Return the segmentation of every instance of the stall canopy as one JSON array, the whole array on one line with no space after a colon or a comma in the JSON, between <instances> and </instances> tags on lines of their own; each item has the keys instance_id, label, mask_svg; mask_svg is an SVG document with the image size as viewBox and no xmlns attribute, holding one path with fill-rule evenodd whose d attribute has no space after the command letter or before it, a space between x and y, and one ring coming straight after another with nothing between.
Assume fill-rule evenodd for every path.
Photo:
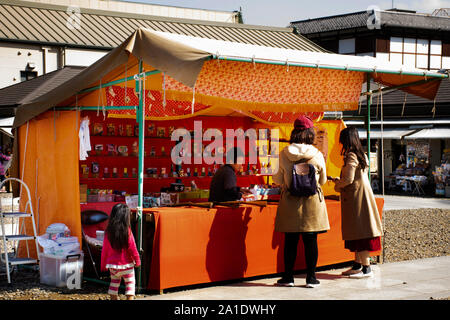
<instances>
[{"instance_id":1,"label":"stall canopy","mask_svg":"<svg viewBox=\"0 0 450 320\"><path fill-rule=\"evenodd\" d=\"M154 75L153 80L148 76L150 89L145 96L147 100L146 115L151 118L186 117L202 114L223 113L224 108L247 114L274 123L289 123L294 116L288 113L316 112L357 109L362 84L367 73L376 81L389 86L400 86L411 84L400 89L433 100L440 83L439 79L446 78L445 74L421 70L378 60L373 58L265 47L158 32L140 28L118 47L79 74L56 89L18 108L13 126L20 126L28 120L53 107L83 105L83 97L93 90L107 86L110 96L121 95L110 84L114 80L124 88L123 101L108 100L109 105L127 106L137 102L126 98L131 87L123 87L124 81L118 81L125 76L130 82L134 79L139 61L143 61L143 68L147 76ZM176 110L165 108L168 100L191 102L191 106L183 105ZM107 105L107 96L103 95L94 105ZM281 119L280 111L285 113Z\"/></svg>"},{"instance_id":2,"label":"stall canopy","mask_svg":"<svg viewBox=\"0 0 450 320\"><path fill-rule=\"evenodd\" d=\"M417 130L406 128L384 128L382 132L379 128L375 129L371 129L370 136L371 138L378 139L401 139L408 135L413 133L417 131ZM367 131L364 129L358 129L358 132L360 139L367 139Z\"/></svg>"},{"instance_id":3,"label":"stall canopy","mask_svg":"<svg viewBox=\"0 0 450 320\"><path fill-rule=\"evenodd\" d=\"M410 135L405 136L405 139L445 139L450 137L450 128L424 128L426 129L416 130Z\"/></svg>"}]
</instances>

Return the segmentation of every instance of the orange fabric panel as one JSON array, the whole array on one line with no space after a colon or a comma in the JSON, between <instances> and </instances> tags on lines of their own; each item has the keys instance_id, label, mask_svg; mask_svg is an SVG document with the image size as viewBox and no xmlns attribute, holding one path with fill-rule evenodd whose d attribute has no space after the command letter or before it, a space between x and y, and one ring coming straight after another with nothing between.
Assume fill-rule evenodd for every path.
<instances>
[{"instance_id":1,"label":"orange fabric panel","mask_svg":"<svg viewBox=\"0 0 450 320\"><path fill-rule=\"evenodd\" d=\"M433 100L435 97L440 86L441 80L433 81L419 85L402 88L400 90L428 99ZM372 76L374 76L374 80L387 86L396 86L404 84L411 83L418 81L425 80L425 77L415 76L405 76L393 74L377 74Z\"/></svg>"},{"instance_id":2,"label":"orange fabric panel","mask_svg":"<svg viewBox=\"0 0 450 320\"><path fill-rule=\"evenodd\" d=\"M36 121L30 121L27 129L27 123L18 128L18 137L19 141L18 145L19 167L19 174L18 178L24 181L27 185L30 191L31 202L35 213L36 229L37 234L39 235L39 229L37 225L38 217L36 210L35 184L36 178L35 162L37 150L36 138L37 136L37 130ZM19 244L19 248L18 257L27 257L26 245L27 243L30 250L31 257L36 257L36 249L34 243L30 241L21 241ZM28 200L28 195L24 188L21 189L20 197L19 210L23 212L25 209L26 204ZM24 233L28 234L32 234L33 229L29 218L22 218L19 221L20 225L24 219L25 223L25 229ZM26 212L30 212L29 208ZM27 136L27 130L28 132L28 139Z\"/></svg>"},{"instance_id":3,"label":"orange fabric panel","mask_svg":"<svg viewBox=\"0 0 450 320\"><path fill-rule=\"evenodd\" d=\"M340 132L346 127L343 120L321 120L314 123L316 130L316 136L315 145L324 155L326 163L327 176L339 177L341 169L344 163L341 154L341 146L339 143ZM322 187L325 195L340 195L334 189L334 182L327 181ZM291 132L294 126L284 126L280 127L280 138L289 141ZM289 144L288 143L280 143L280 151ZM271 159L273 162L275 159Z\"/></svg>"},{"instance_id":4,"label":"orange fabric panel","mask_svg":"<svg viewBox=\"0 0 450 320\"><path fill-rule=\"evenodd\" d=\"M26 132L26 124L20 127L19 132L20 167L22 171L25 160L25 167L23 179L30 189L38 236L44 233L50 224L59 222L68 226L73 236L77 236L81 244L81 230L79 185L78 162L78 120L76 112L57 112L49 111L29 122L29 128L26 155L24 159ZM26 198L22 192L20 205L23 211ZM32 230L30 223L26 230Z\"/></svg>"},{"instance_id":5,"label":"orange fabric panel","mask_svg":"<svg viewBox=\"0 0 450 320\"><path fill-rule=\"evenodd\" d=\"M312 68L294 67L287 70L286 66L267 64L256 64L231 61L215 61L211 60L205 62L195 84L196 100L202 103L213 105L220 103L217 98L224 99L224 103L241 102L239 108L247 111L251 110L272 111L274 106L278 106L277 111L295 111L299 112L314 111L356 110L364 74L359 72L350 72L338 70L320 70ZM192 93L192 89L177 81L168 77L167 88L171 91L181 93Z\"/></svg>"},{"instance_id":6,"label":"orange fabric panel","mask_svg":"<svg viewBox=\"0 0 450 320\"><path fill-rule=\"evenodd\" d=\"M339 177L341 169L344 164L343 157L341 154L341 146L339 140L340 132L346 127L343 120L323 120L314 125L320 130L326 132L322 135L324 140L326 136L327 151L326 162L327 176ZM322 188L325 195L340 195L334 189L334 183L329 181L328 180ZM321 150L320 146L321 142L320 139L317 143L317 147Z\"/></svg>"},{"instance_id":7,"label":"orange fabric panel","mask_svg":"<svg viewBox=\"0 0 450 320\"><path fill-rule=\"evenodd\" d=\"M78 95L77 99L75 95L58 104L60 106L98 106L107 105L107 99L106 94L110 88L109 87ZM133 76L139 73L138 62L136 58L131 55L128 62L127 66L123 65L117 67L102 79L101 84L103 85L106 83ZM163 77L162 73L158 73L146 77L145 82L145 89L150 90L157 90L162 91ZM128 81L118 84L118 86L130 88L134 91L135 87L135 80L132 79ZM143 66L143 72L152 71L156 69L144 63ZM100 81L86 85L86 88L92 87L100 85ZM119 104L123 106L128 105L134 105L123 101Z\"/></svg>"},{"instance_id":8,"label":"orange fabric panel","mask_svg":"<svg viewBox=\"0 0 450 320\"><path fill-rule=\"evenodd\" d=\"M278 273L284 270L283 254L284 242L284 234L274 231L274 223L277 205L269 205L263 209L253 206L243 206L237 209L225 208L204 209L183 207L175 208L143 209L145 213L153 213L155 220L155 235L152 253L152 260L148 285L148 289L160 289L263 275ZM330 265L353 260L355 255L344 248L344 242L341 235L340 201L326 200L331 229L327 232L318 236L319 253L318 266ZM306 269L302 243L300 240L295 270ZM381 215L384 202L383 198L377 198L377 204Z\"/></svg>"}]
</instances>

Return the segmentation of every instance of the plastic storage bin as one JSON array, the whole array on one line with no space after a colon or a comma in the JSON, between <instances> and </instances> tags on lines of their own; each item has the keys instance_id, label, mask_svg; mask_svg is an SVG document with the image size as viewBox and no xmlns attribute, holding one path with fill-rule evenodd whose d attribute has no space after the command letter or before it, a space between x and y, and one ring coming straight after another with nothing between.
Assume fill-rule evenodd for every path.
<instances>
[{"instance_id":1,"label":"plastic storage bin","mask_svg":"<svg viewBox=\"0 0 450 320\"><path fill-rule=\"evenodd\" d=\"M43 253L39 253L40 282L49 286L64 287L71 289L80 289L81 285L83 269L84 253L81 251L74 254L70 254L66 256L57 256Z\"/></svg>"}]
</instances>

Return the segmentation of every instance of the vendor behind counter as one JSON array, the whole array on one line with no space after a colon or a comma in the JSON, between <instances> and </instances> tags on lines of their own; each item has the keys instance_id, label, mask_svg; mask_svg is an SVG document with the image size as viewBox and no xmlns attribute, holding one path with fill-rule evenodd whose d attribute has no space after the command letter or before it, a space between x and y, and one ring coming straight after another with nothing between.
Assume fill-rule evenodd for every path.
<instances>
[{"instance_id":1,"label":"vendor behind counter","mask_svg":"<svg viewBox=\"0 0 450 320\"><path fill-rule=\"evenodd\" d=\"M241 188L237 186L237 182L236 173L242 169L242 164L244 161L245 156L241 149L237 147L235 147L228 151L226 159L232 159L233 163L224 165L220 167L213 177L210 186L209 202L216 202L233 201L240 200L243 194L248 192L245 190L241 190Z\"/></svg>"}]
</instances>

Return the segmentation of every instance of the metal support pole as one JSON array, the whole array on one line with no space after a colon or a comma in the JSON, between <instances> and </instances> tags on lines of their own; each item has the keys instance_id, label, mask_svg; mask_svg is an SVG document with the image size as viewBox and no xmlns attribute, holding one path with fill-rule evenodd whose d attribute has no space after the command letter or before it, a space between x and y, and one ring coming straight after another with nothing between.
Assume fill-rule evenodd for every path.
<instances>
[{"instance_id":1,"label":"metal support pole","mask_svg":"<svg viewBox=\"0 0 450 320\"><path fill-rule=\"evenodd\" d=\"M371 161L370 152L370 116L371 112L370 110L372 99L372 95L370 91L370 81L371 77L369 73L367 73L367 93L368 91L367 100L367 150L368 162L369 167L368 174L369 181L371 182L371 174L370 165Z\"/></svg>"},{"instance_id":2,"label":"metal support pole","mask_svg":"<svg viewBox=\"0 0 450 320\"><path fill-rule=\"evenodd\" d=\"M72 111L76 110L85 111L94 111L98 110L99 106L83 106L79 107L56 107L55 110L60 111ZM106 110L135 110L139 107L137 106L104 106L105 111Z\"/></svg>"},{"instance_id":3,"label":"metal support pole","mask_svg":"<svg viewBox=\"0 0 450 320\"><path fill-rule=\"evenodd\" d=\"M387 74L398 74L418 76L432 78L437 78L442 79L449 78L449 74L441 74L434 72L429 71L413 72L404 72L388 70L376 69L371 68L338 66L339 65L321 65L317 63L297 63L291 62L288 66L303 67L318 69L333 70L353 71L370 73ZM224 57L213 55L209 58L214 59L232 61L245 62L262 64L281 65L286 66L286 61L282 62L280 61L267 59L267 60L256 59L246 58L240 58L225 56Z\"/></svg>"},{"instance_id":4,"label":"metal support pole","mask_svg":"<svg viewBox=\"0 0 450 320\"><path fill-rule=\"evenodd\" d=\"M144 136L145 114L145 107L143 103L145 89L143 86L144 80L142 77L142 72L143 66L141 58L139 61L139 78L136 82L139 86L139 105L138 109L136 113L136 120L138 121L139 133L138 166L138 195L137 220L138 227L137 234L137 248L142 260L142 252L143 254L142 245L142 226L143 204L143 182L144 174L143 176L144 168ZM142 263L141 266L137 268L137 291L140 292L142 288Z\"/></svg>"},{"instance_id":5,"label":"metal support pole","mask_svg":"<svg viewBox=\"0 0 450 320\"><path fill-rule=\"evenodd\" d=\"M90 92L103 88L122 83L130 81L134 79L134 76L130 76L130 77L123 78L106 83L96 86L84 89L78 92L78 94L82 94ZM147 76L159 73L161 72L158 70L153 70L145 73L145 76ZM139 71L140 74L143 71Z\"/></svg>"}]
</instances>

